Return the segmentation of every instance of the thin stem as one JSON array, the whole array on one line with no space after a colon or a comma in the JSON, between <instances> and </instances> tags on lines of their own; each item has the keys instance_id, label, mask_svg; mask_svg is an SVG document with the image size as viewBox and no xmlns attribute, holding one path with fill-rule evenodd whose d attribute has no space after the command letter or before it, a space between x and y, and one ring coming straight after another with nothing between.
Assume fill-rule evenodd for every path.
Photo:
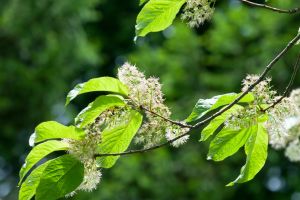
<instances>
[{"instance_id":1,"label":"thin stem","mask_svg":"<svg viewBox=\"0 0 300 200\"><path fill-rule=\"evenodd\" d=\"M289 49L295 45L300 38L300 33L298 33L287 45L270 63L266 66L263 72L255 82L237 98L231 103L211 116L201 121L194 126L197 127L197 128L210 121L223 113L239 102L243 97L247 94L258 84L264 79L267 74L280 59L287 53Z\"/></svg>"},{"instance_id":2,"label":"thin stem","mask_svg":"<svg viewBox=\"0 0 300 200\"><path fill-rule=\"evenodd\" d=\"M271 108L273 108L278 104L285 98L286 98L294 82L294 81L299 69L300 59L300 54L299 54L296 62L294 66L293 72L290 80L282 96L278 99L271 105L265 109L261 110L265 112L266 111Z\"/></svg>"},{"instance_id":3,"label":"thin stem","mask_svg":"<svg viewBox=\"0 0 300 200\"><path fill-rule=\"evenodd\" d=\"M241 0L242 2L247 4L251 6L255 6L258 7L263 8L274 11L274 12L283 13L290 14L294 14L300 12L300 8L286 9L282 9L270 6L263 4L256 3L251 1L245 0Z\"/></svg>"},{"instance_id":4,"label":"thin stem","mask_svg":"<svg viewBox=\"0 0 300 200\"><path fill-rule=\"evenodd\" d=\"M248 93L258 84L264 79L267 74L273 67L288 51L292 47L293 47L300 38L300 33L298 33L287 45L270 63L266 66L263 72L257 80L257 81L250 85L248 89L245 91L237 98L231 103L211 116L199 122L196 125L188 127L191 129L189 131L173 139L161 144L156 145L152 147L143 149L135 150L130 150L125 152L117 153L112 153L96 154L95 157L112 156L119 156L133 154L138 153L142 153L150 151L167 145L187 135L189 135L192 130L199 128L205 124L209 122L229 109L236 104Z\"/></svg>"},{"instance_id":5,"label":"thin stem","mask_svg":"<svg viewBox=\"0 0 300 200\"><path fill-rule=\"evenodd\" d=\"M141 109L142 109L152 114L161 118L166 121L171 123L175 125L177 125L183 128L193 128L193 126L192 125L184 124L180 122L169 119L157 113L146 108L142 106L141 105Z\"/></svg>"}]
</instances>

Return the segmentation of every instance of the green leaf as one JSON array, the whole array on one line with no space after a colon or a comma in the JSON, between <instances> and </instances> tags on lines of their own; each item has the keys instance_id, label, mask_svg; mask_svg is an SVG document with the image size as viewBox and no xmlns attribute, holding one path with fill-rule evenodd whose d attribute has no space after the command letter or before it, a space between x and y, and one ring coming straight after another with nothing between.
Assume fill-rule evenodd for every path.
<instances>
[{"instance_id":1,"label":"green leaf","mask_svg":"<svg viewBox=\"0 0 300 200\"><path fill-rule=\"evenodd\" d=\"M243 109L243 107L239 105L235 105L217 117L210 121L210 123L203 129L201 133L201 137L200 141L204 141L208 139L211 135L213 135L216 130L220 127L231 114L236 112L237 111L241 109Z\"/></svg>"},{"instance_id":2,"label":"green leaf","mask_svg":"<svg viewBox=\"0 0 300 200\"><path fill-rule=\"evenodd\" d=\"M124 106L125 104L125 102L121 99L119 97L113 96L100 96L93 102L88 105L85 109L81 111L75 119L75 123L81 128L91 123L104 111L112 107L119 106Z\"/></svg>"},{"instance_id":3,"label":"green leaf","mask_svg":"<svg viewBox=\"0 0 300 200\"><path fill-rule=\"evenodd\" d=\"M36 192L36 188L37 188L40 182L40 179L45 168L46 168L50 161L46 161L48 162L42 164L32 171L22 184L20 189L19 192L19 200L31 200L33 196L34 196Z\"/></svg>"},{"instance_id":4,"label":"green leaf","mask_svg":"<svg viewBox=\"0 0 300 200\"><path fill-rule=\"evenodd\" d=\"M29 170L43 158L53 152L63 150L67 150L69 146L67 143L61 141L57 141L53 140L52 141L48 141L40 144L33 148L27 157L24 164L21 169L20 172L20 180L19 184L21 183L24 177Z\"/></svg>"},{"instance_id":5,"label":"green leaf","mask_svg":"<svg viewBox=\"0 0 300 200\"><path fill-rule=\"evenodd\" d=\"M81 139L81 137L85 134L83 130L80 129L73 126L65 126L57 122L53 121L48 121L40 124L36 127L35 132L35 133L31 135L30 140L29 139L30 146L34 146L34 143L36 143L44 141L50 139L54 139L65 138L77 140Z\"/></svg>"},{"instance_id":6,"label":"green leaf","mask_svg":"<svg viewBox=\"0 0 300 200\"><path fill-rule=\"evenodd\" d=\"M251 129L234 130L232 129L227 128L223 128L210 143L209 151L207 160L208 159L209 161L211 159L215 161L221 161L230 156L236 153L246 142L251 132Z\"/></svg>"},{"instance_id":7,"label":"green leaf","mask_svg":"<svg viewBox=\"0 0 300 200\"><path fill-rule=\"evenodd\" d=\"M267 157L268 139L268 134L267 132L261 123L258 124L258 125L253 128L252 129L251 134L245 146L245 152L247 156L246 163L242 168L240 174L237 178L237 179L227 185L227 186L231 186L237 183L241 183L246 182L254 178L255 175L261 170L265 163Z\"/></svg>"},{"instance_id":8,"label":"green leaf","mask_svg":"<svg viewBox=\"0 0 300 200\"><path fill-rule=\"evenodd\" d=\"M148 34L150 32L156 32L161 31L165 29L171 25L177 14L182 6L186 1L187 0L150 0L143 8L137 17L136 32L136 36L144 36Z\"/></svg>"},{"instance_id":9,"label":"green leaf","mask_svg":"<svg viewBox=\"0 0 300 200\"><path fill-rule=\"evenodd\" d=\"M229 93L227 94L215 96L209 99L199 99L192 111L192 112L189 116L185 121L187 122L191 122L195 121L199 119L209 112L216 109L229 104L233 102L236 98L237 98L242 94L231 93ZM254 96L250 93L249 93L243 97L239 102L240 103L248 103L253 101L254 100Z\"/></svg>"},{"instance_id":10,"label":"green leaf","mask_svg":"<svg viewBox=\"0 0 300 200\"><path fill-rule=\"evenodd\" d=\"M95 91L102 92L107 92L114 93L126 96L128 96L128 90L126 86L121 82L117 79L110 77L102 77L98 78L95 78L83 83L76 85L74 89L69 92L66 99L66 105L68 105L70 101L71 101L79 95L82 94L90 92L97 92Z\"/></svg>"},{"instance_id":11,"label":"green leaf","mask_svg":"<svg viewBox=\"0 0 300 200\"><path fill-rule=\"evenodd\" d=\"M102 142L99 146L99 153L103 154L108 153L121 153L125 151L127 149L131 142L135 134L136 134L142 123L142 116L139 112L132 110L130 113L130 117L129 122L123 125L117 127L113 129L105 131L106 130L103 131L102 136ZM99 163L101 167L105 168L109 168L113 166L119 157L120 156L104 156L106 157L101 157L97 158L97 162Z\"/></svg>"},{"instance_id":12,"label":"green leaf","mask_svg":"<svg viewBox=\"0 0 300 200\"><path fill-rule=\"evenodd\" d=\"M84 168L83 164L72 156L68 154L69 155L64 155L50 161L43 173L39 184L36 191L36 200L54 200L63 197L76 189L80 185L83 180L84 174Z\"/></svg>"},{"instance_id":13,"label":"green leaf","mask_svg":"<svg viewBox=\"0 0 300 200\"><path fill-rule=\"evenodd\" d=\"M140 0L139 3L139 5L141 5L145 4L148 0Z\"/></svg>"}]
</instances>

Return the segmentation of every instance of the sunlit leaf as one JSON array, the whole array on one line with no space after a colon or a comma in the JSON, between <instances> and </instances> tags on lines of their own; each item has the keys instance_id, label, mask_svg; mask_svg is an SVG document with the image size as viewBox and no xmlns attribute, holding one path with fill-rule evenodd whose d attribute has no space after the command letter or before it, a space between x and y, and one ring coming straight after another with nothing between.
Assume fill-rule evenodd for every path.
<instances>
[{"instance_id":1,"label":"sunlit leaf","mask_svg":"<svg viewBox=\"0 0 300 200\"><path fill-rule=\"evenodd\" d=\"M52 140L53 141L48 141L40 144L33 148L28 155L23 166L22 167L20 171L20 180L19 184L21 183L24 177L29 170L43 158L51 153L56 151L67 150L69 145L66 143L65 142Z\"/></svg>"},{"instance_id":2,"label":"sunlit leaf","mask_svg":"<svg viewBox=\"0 0 300 200\"><path fill-rule=\"evenodd\" d=\"M71 139L78 140L84 135L84 131L80 129L73 126L65 126L57 122L53 121L48 121L40 124L36 127L35 132L35 133L31 135L30 140L29 139L30 146L34 146L35 143L41 142L49 139L53 139L66 138Z\"/></svg>"},{"instance_id":3,"label":"sunlit leaf","mask_svg":"<svg viewBox=\"0 0 300 200\"><path fill-rule=\"evenodd\" d=\"M236 112L237 111L241 109L243 109L243 107L238 105L235 105L217 117L210 121L210 123L203 129L201 133L201 137L200 141L204 141L208 139L211 135L213 135L218 128L225 122L225 120L229 118L231 114Z\"/></svg>"},{"instance_id":4,"label":"sunlit leaf","mask_svg":"<svg viewBox=\"0 0 300 200\"><path fill-rule=\"evenodd\" d=\"M240 172L240 174L237 178L237 179L227 185L227 186L231 186L237 183L241 183L246 182L253 179L256 174L261 170L265 163L267 157L268 141L268 134L263 125L259 123L255 128L252 128L251 134L245 146L245 152L247 156L246 163L242 168Z\"/></svg>"},{"instance_id":5,"label":"sunlit leaf","mask_svg":"<svg viewBox=\"0 0 300 200\"><path fill-rule=\"evenodd\" d=\"M136 28L136 36L144 36L148 34L150 32L156 32L161 31L165 29L171 25L177 14L182 6L186 1L184 0L149 0L139 13L137 17Z\"/></svg>"},{"instance_id":6,"label":"sunlit leaf","mask_svg":"<svg viewBox=\"0 0 300 200\"><path fill-rule=\"evenodd\" d=\"M80 185L83 180L84 172L84 168L83 164L72 156L68 154L68 155L61 156L55 159L50 161L46 168L45 168L36 191L36 200L54 200L63 197L67 194L73 191Z\"/></svg>"},{"instance_id":7,"label":"sunlit leaf","mask_svg":"<svg viewBox=\"0 0 300 200\"><path fill-rule=\"evenodd\" d=\"M102 136L102 142L99 146L99 153L105 154L106 153L119 153L123 152L127 149L131 142L134 136L137 132L141 125L142 121L142 116L139 112L132 110L130 113L130 118L128 122L111 130L103 131ZM106 156L104 157L99 157L97 160L101 167L105 168L109 168L113 166L119 157L120 156Z\"/></svg>"},{"instance_id":8,"label":"sunlit leaf","mask_svg":"<svg viewBox=\"0 0 300 200\"><path fill-rule=\"evenodd\" d=\"M199 119L209 112L216 109L229 104L233 102L234 100L240 96L240 94L232 93L228 93L230 94L227 94L215 96L209 99L199 99L192 111L192 112L189 116L185 121L187 122L191 122L195 121ZM239 102L240 103L248 103L253 101L254 99L253 95L250 93L249 93L243 97Z\"/></svg>"},{"instance_id":9,"label":"sunlit leaf","mask_svg":"<svg viewBox=\"0 0 300 200\"><path fill-rule=\"evenodd\" d=\"M241 130L236 130L228 128L223 128L210 143L209 151L207 159L211 159L215 161L221 161L237 152L246 142L251 132L251 129L246 128Z\"/></svg>"},{"instance_id":10,"label":"sunlit leaf","mask_svg":"<svg viewBox=\"0 0 300 200\"><path fill-rule=\"evenodd\" d=\"M119 106L124 106L125 104L125 102L121 99L119 97L113 96L100 96L93 102L88 105L85 109L81 111L75 119L75 123L81 128L91 123L104 111L112 107Z\"/></svg>"},{"instance_id":11,"label":"sunlit leaf","mask_svg":"<svg viewBox=\"0 0 300 200\"><path fill-rule=\"evenodd\" d=\"M92 92L107 92L119 94L126 96L128 95L128 90L126 86L121 82L117 79L110 77L101 77L99 78L95 78L83 83L76 85L74 89L69 92L66 99L66 105L75 98L79 95L82 94Z\"/></svg>"},{"instance_id":12,"label":"sunlit leaf","mask_svg":"<svg viewBox=\"0 0 300 200\"><path fill-rule=\"evenodd\" d=\"M37 188L40 182L40 179L45 168L46 168L50 161L46 161L48 162L42 164L32 171L22 184L20 189L19 192L19 200L31 200L33 196L34 196L36 192L36 188Z\"/></svg>"}]
</instances>

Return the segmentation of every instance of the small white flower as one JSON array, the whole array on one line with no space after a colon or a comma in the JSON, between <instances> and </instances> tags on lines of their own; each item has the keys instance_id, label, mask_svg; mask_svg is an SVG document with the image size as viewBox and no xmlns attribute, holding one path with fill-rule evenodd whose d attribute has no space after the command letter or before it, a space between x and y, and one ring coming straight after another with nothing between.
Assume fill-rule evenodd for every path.
<instances>
[{"instance_id":1,"label":"small white flower","mask_svg":"<svg viewBox=\"0 0 300 200\"><path fill-rule=\"evenodd\" d=\"M290 161L295 162L299 162L300 160L300 143L298 137L297 139L293 141L290 143L289 144L285 151L286 158L287 157L288 157Z\"/></svg>"},{"instance_id":2,"label":"small white flower","mask_svg":"<svg viewBox=\"0 0 300 200\"><path fill-rule=\"evenodd\" d=\"M181 19L187 22L190 27L198 27L202 24L207 20L210 20L214 12L214 8L215 0L187 0L186 4L183 11L183 14L181 15Z\"/></svg>"},{"instance_id":3,"label":"small white flower","mask_svg":"<svg viewBox=\"0 0 300 200\"><path fill-rule=\"evenodd\" d=\"M176 125L174 125L167 128L165 136L168 141L170 141L178 137L187 133L190 129L188 128L182 128ZM188 141L189 137L189 135L186 135L172 142L171 145L175 147L178 147L184 144Z\"/></svg>"}]
</instances>

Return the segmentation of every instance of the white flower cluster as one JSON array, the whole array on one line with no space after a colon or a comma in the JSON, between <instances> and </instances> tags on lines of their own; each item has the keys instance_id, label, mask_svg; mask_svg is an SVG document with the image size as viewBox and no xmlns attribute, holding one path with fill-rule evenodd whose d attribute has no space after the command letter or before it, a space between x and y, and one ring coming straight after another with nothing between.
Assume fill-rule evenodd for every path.
<instances>
[{"instance_id":1,"label":"white flower cluster","mask_svg":"<svg viewBox=\"0 0 300 200\"><path fill-rule=\"evenodd\" d=\"M263 80L252 89L251 92L254 96L255 97L254 104L257 105L268 104L272 104L275 100L276 91L272 90L270 82L271 82L271 78L266 78L268 79ZM242 86L243 86L242 90L243 92L247 90L251 85L259 79L259 76L257 75L247 75L245 79L242 82Z\"/></svg>"},{"instance_id":2,"label":"white flower cluster","mask_svg":"<svg viewBox=\"0 0 300 200\"><path fill-rule=\"evenodd\" d=\"M282 101L272 109L269 112L270 120L266 123L266 127L269 133L269 140L271 145L276 149L285 149L285 155L292 161L300 161L300 141L299 143L300 131L300 89L296 89L298 90L293 90L290 96Z\"/></svg>"},{"instance_id":3,"label":"white flower cluster","mask_svg":"<svg viewBox=\"0 0 300 200\"><path fill-rule=\"evenodd\" d=\"M86 128L86 133L85 138L81 140L77 140L65 139L65 141L70 145L68 153L72 155L81 161L84 165L84 178L81 184L76 190L66 196L73 196L76 192L80 190L85 191L91 191L95 189L99 183L102 175L99 169L96 161L94 156L97 152L98 145L101 143L101 134L102 130L106 129L112 129L120 124L127 123L128 117L126 108L115 107L110 109L109 109L102 113L97 118L94 123L93 123Z\"/></svg>"},{"instance_id":4,"label":"white flower cluster","mask_svg":"<svg viewBox=\"0 0 300 200\"><path fill-rule=\"evenodd\" d=\"M146 148L153 146L159 143L163 139L168 128L169 128L173 125L169 122L162 119L162 117L169 119L171 114L169 109L164 103L163 94L161 90L161 85L158 79L151 77L147 79L144 74L139 71L135 66L125 63L118 71L118 76L119 80L127 86L129 90L129 97L132 102L135 106L140 107L145 109L146 118L145 122L140 129L137 134L135 138L135 142L138 143L143 144L145 149Z\"/></svg>"},{"instance_id":5,"label":"white flower cluster","mask_svg":"<svg viewBox=\"0 0 300 200\"><path fill-rule=\"evenodd\" d=\"M202 24L207 20L210 20L214 12L214 5L216 0L187 0L186 4L184 8L183 13L181 16L181 19L187 22L190 27L198 27Z\"/></svg>"},{"instance_id":6,"label":"white flower cluster","mask_svg":"<svg viewBox=\"0 0 300 200\"><path fill-rule=\"evenodd\" d=\"M175 125L168 127L166 130L166 135L165 135L167 140L170 141L176 138L185 134L186 133L191 129L187 128L182 128L176 125ZM181 146L182 145L188 141L189 137L189 135L186 135L178 139L171 143L172 146L177 147Z\"/></svg>"},{"instance_id":7,"label":"white flower cluster","mask_svg":"<svg viewBox=\"0 0 300 200\"><path fill-rule=\"evenodd\" d=\"M300 134L300 89L292 91L291 95L282 99L279 103L272 107L268 107L275 103L282 96L276 96L276 91L274 91L270 85L271 79L267 78L255 86L251 91L254 96L254 101L253 103L242 108L231 114L229 118L225 122L225 126L234 129L240 129L250 127L252 124L257 122L264 113L263 108L268 108L265 112L268 116L268 120L264 123L269 135L269 144L276 149L285 149L285 155L292 161L300 161L300 144L299 140ZM250 86L258 80L260 76L254 75L248 75L242 82L243 87L242 90L243 92L248 90Z\"/></svg>"},{"instance_id":8,"label":"white flower cluster","mask_svg":"<svg viewBox=\"0 0 300 200\"><path fill-rule=\"evenodd\" d=\"M238 109L233 112L225 121L224 123L225 127L235 130L238 130L251 127L253 124L253 122L255 122L258 115L258 111L255 107L255 106L250 105L246 108L248 109L242 108Z\"/></svg>"}]
</instances>

